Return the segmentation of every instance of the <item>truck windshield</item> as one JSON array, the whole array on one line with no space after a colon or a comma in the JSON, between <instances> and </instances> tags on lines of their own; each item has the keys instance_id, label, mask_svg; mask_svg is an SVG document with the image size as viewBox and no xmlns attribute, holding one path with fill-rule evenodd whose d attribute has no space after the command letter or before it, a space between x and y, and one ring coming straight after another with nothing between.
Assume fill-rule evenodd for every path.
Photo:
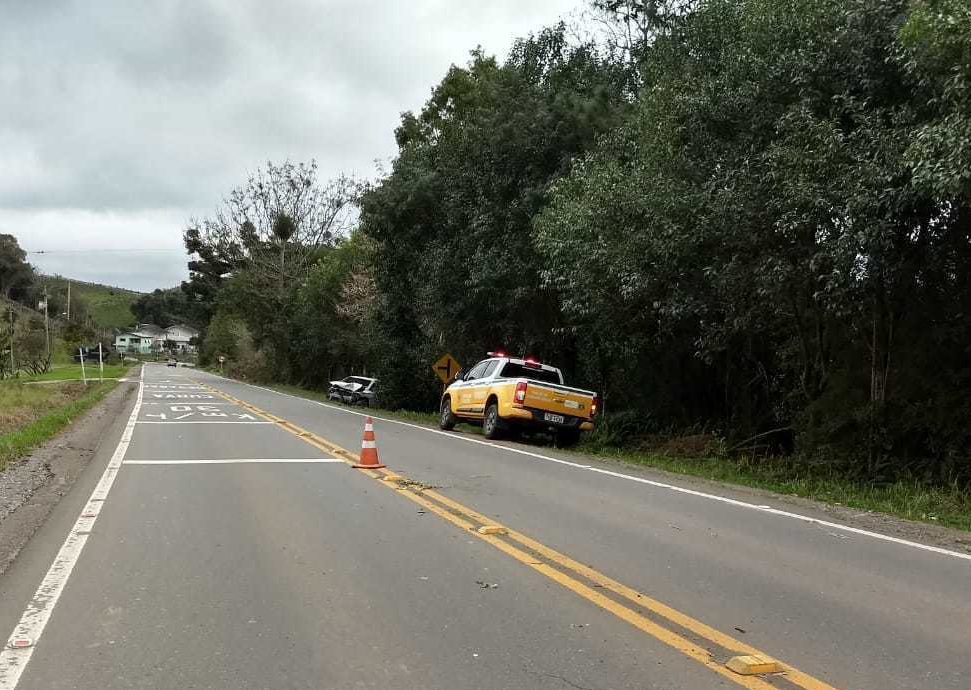
<instances>
[{"instance_id":1,"label":"truck windshield","mask_svg":"<svg viewBox=\"0 0 971 690\"><path fill-rule=\"evenodd\" d=\"M561 384L558 372L544 369L527 367L521 364L511 362L507 362L501 372L500 376L506 378L524 378L537 381L556 384Z\"/></svg>"}]
</instances>

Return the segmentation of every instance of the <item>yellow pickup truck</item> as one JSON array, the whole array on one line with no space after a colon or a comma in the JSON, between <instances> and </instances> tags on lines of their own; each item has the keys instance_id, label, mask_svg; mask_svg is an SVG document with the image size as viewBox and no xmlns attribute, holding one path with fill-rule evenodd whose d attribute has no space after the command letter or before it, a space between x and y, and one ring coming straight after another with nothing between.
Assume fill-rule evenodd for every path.
<instances>
[{"instance_id":1,"label":"yellow pickup truck","mask_svg":"<svg viewBox=\"0 0 971 690\"><path fill-rule=\"evenodd\" d=\"M452 430L458 422L481 424L485 438L499 438L504 432L520 429L530 429L554 433L559 445L572 445L579 440L581 432L592 429L600 400L595 392L564 386L561 370L530 358L518 359L490 352L490 358L481 361L466 372L461 373L445 390L441 400L439 425L442 430Z\"/></svg>"}]
</instances>

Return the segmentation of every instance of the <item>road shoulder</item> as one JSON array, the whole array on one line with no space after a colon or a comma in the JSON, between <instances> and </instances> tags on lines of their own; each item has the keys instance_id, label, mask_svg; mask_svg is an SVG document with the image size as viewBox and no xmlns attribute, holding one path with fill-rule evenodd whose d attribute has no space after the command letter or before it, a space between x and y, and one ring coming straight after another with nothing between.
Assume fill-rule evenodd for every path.
<instances>
[{"instance_id":1,"label":"road shoulder","mask_svg":"<svg viewBox=\"0 0 971 690\"><path fill-rule=\"evenodd\" d=\"M109 393L91 409L42 446L0 474L0 574L6 571L24 546L44 523L56 505L70 491L102 445L113 440L105 432L130 404L138 386L121 384Z\"/></svg>"},{"instance_id":2,"label":"road shoulder","mask_svg":"<svg viewBox=\"0 0 971 690\"><path fill-rule=\"evenodd\" d=\"M911 520L887 513L851 507L745 485L718 481L688 474L683 474L620 459L577 452L564 452L551 449L526 445L525 448L572 462L595 465L628 475L639 477L757 505L770 504L774 508L789 511L820 520L829 521L876 533L971 554L971 532L935 524Z\"/></svg>"}]
</instances>

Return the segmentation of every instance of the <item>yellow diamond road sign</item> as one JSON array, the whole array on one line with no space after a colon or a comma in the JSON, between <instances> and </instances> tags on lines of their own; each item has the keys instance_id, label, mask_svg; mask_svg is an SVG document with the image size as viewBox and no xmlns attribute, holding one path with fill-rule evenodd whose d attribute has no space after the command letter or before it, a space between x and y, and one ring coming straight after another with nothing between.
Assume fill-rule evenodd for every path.
<instances>
[{"instance_id":1,"label":"yellow diamond road sign","mask_svg":"<svg viewBox=\"0 0 971 690\"><path fill-rule=\"evenodd\" d=\"M461 368L460 364L450 354L446 353L431 366L436 374L441 379L443 383L448 383Z\"/></svg>"}]
</instances>

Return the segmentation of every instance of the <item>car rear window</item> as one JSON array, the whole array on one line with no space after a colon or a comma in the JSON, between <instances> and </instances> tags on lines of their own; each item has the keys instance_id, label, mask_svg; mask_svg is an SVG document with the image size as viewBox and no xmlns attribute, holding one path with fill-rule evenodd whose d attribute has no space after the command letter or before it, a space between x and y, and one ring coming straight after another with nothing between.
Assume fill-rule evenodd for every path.
<instances>
[{"instance_id":1,"label":"car rear window","mask_svg":"<svg viewBox=\"0 0 971 690\"><path fill-rule=\"evenodd\" d=\"M527 367L523 365L511 362L507 362L503 368L500 376L506 378L524 378L547 383L560 384L560 379L557 372L544 369Z\"/></svg>"}]
</instances>

